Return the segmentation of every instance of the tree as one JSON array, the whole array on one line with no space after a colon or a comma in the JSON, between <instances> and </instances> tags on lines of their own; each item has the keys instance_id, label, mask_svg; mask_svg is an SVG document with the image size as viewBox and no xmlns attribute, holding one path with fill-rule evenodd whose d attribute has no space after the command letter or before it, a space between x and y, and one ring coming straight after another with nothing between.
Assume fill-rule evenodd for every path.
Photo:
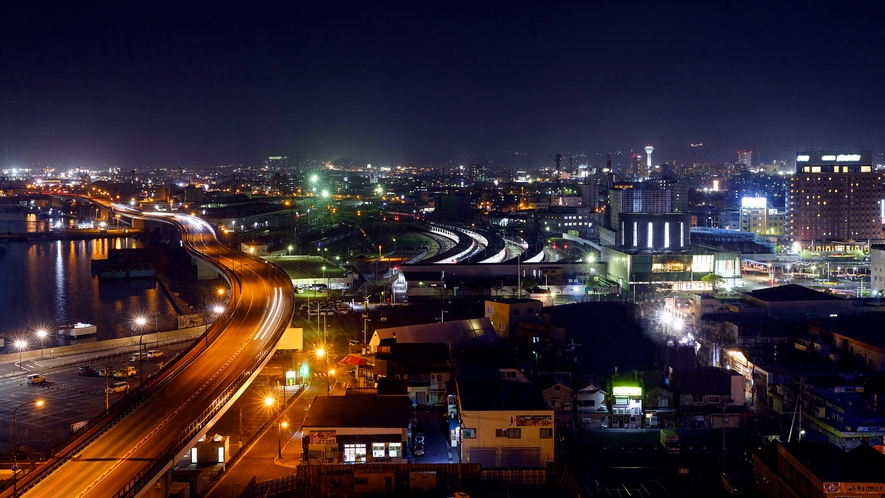
<instances>
[{"instance_id":1,"label":"tree","mask_svg":"<svg viewBox=\"0 0 885 498\"><path fill-rule=\"evenodd\" d=\"M720 275L714 273L710 273L702 277L701 280L706 283L710 284L713 290L714 294L717 293L718 287L723 283L725 279Z\"/></svg>"},{"instance_id":2,"label":"tree","mask_svg":"<svg viewBox=\"0 0 885 498\"><path fill-rule=\"evenodd\" d=\"M860 261L864 259L865 258L865 254L863 250L858 249L851 252L852 256L855 260Z\"/></svg>"},{"instance_id":3,"label":"tree","mask_svg":"<svg viewBox=\"0 0 885 498\"><path fill-rule=\"evenodd\" d=\"M809 260L813 258L815 254L811 251L807 249L804 249L800 251L799 255L800 261Z\"/></svg>"}]
</instances>

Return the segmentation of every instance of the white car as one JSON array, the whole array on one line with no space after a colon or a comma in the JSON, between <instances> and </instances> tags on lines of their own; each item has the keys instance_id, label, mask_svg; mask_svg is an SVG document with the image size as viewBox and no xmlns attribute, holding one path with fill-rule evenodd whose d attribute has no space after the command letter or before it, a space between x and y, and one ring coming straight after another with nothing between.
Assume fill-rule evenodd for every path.
<instances>
[{"instance_id":1,"label":"white car","mask_svg":"<svg viewBox=\"0 0 885 498\"><path fill-rule=\"evenodd\" d=\"M116 382L106 389L108 393L123 393L129 391L129 386L128 382Z\"/></svg>"},{"instance_id":2,"label":"white car","mask_svg":"<svg viewBox=\"0 0 885 498\"><path fill-rule=\"evenodd\" d=\"M148 350L147 353L147 357L148 359L152 359L159 358L164 356L163 352L159 350Z\"/></svg>"}]
</instances>

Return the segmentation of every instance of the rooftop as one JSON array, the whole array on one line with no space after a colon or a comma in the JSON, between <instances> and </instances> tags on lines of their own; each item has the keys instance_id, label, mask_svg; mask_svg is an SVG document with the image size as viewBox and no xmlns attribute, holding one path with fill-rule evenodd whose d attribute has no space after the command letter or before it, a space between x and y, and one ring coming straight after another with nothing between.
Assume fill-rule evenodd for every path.
<instances>
[{"instance_id":1,"label":"rooftop","mask_svg":"<svg viewBox=\"0 0 885 498\"><path fill-rule=\"evenodd\" d=\"M400 428L404 428L408 426L410 415L411 402L407 396L397 395L392 396L359 394L361 395L331 396L316 396L309 406L303 425L305 427Z\"/></svg>"},{"instance_id":2,"label":"rooftop","mask_svg":"<svg viewBox=\"0 0 885 498\"><path fill-rule=\"evenodd\" d=\"M457 374L456 379L460 403L463 410L476 411L540 410L548 410L540 391L535 384L502 380L499 370L493 366L485 365L466 359L458 359L457 364Z\"/></svg>"},{"instance_id":3,"label":"rooftop","mask_svg":"<svg viewBox=\"0 0 885 498\"><path fill-rule=\"evenodd\" d=\"M767 302L787 302L810 301L826 301L835 302L839 301L843 302L847 300L842 297L818 291L796 284L790 284L786 285L778 286L747 292L742 294L756 300Z\"/></svg>"},{"instance_id":4,"label":"rooftop","mask_svg":"<svg viewBox=\"0 0 885 498\"><path fill-rule=\"evenodd\" d=\"M846 452L831 443L781 443L781 451L791 455L804 465L819 479L824 482L885 483L881 469L885 467L885 455L867 445L863 445Z\"/></svg>"},{"instance_id":5,"label":"rooftop","mask_svg":"<svg viewBox=\"0 0 885 498\"><path fill-rule=\"evenodd\" d=\"M483 316L483 318L397 327L378 329L374 332L380 340L396 337L397 343L441 343L455 346L473 343L485 343L496 342L498 338L489 319Z\"/></svg>"}]
</instances>

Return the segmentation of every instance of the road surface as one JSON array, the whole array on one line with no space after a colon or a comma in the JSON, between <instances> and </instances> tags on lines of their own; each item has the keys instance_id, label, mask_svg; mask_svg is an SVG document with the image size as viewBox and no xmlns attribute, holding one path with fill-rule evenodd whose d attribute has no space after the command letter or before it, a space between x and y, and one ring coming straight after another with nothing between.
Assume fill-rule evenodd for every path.
<instances>
[{"instance_id":1,"label":"road surface","mask_svg":"<svg viewBox=\"0 0 885 498\"><path fill-rule=\"evenodd\" d=\"M43 497L93 497L134 496L144 482L162 474L232 403L270 357L281 334L291 321L293 306L291 284L286 276L272 265L239 254L221 245L209 225L196 217L166 215L183 231L186 246L193 252L203 253L205 260L236 270L228 272L233 294L231 302L235 307L226 320L220 319L192 349L120 403L128 412L119 417L108 417L115 421L90 444L70 455L64 450L47 462L47 468L57 468L47 476L35 471L19 483L19 492L26 489L24 496ZM2 496L13 496L8 489Z\"/></svg>"}]
</instances>

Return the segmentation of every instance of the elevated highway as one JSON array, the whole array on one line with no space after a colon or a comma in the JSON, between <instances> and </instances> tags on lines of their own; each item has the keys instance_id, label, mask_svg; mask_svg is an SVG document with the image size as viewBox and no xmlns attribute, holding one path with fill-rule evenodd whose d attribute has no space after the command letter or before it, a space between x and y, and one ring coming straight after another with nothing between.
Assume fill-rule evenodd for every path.
<instances>
[{"instance_id":1,"label":"elevated highway","mask_svg":"<svg viewBox=\"0 0 885 498\"><path fill-rule=\"evenodd\" d=\"M182 243L194 256L219 269L232 284L231 308L195 344L151 378L52 451L44 466L16 482L19 495L31 497L92 497L97 498L151 496L164 496L168 479L162 478L239 396L271 357L279 339L291 321L293 312L291 285L285 274L274 266L229 249L219 242L211 226L201 219L183 215L130 213L133 217L163 220L176 226L182 232ZM6 489L0 496L13 496L13 489Z\"/></svg>"}]
</instances>

